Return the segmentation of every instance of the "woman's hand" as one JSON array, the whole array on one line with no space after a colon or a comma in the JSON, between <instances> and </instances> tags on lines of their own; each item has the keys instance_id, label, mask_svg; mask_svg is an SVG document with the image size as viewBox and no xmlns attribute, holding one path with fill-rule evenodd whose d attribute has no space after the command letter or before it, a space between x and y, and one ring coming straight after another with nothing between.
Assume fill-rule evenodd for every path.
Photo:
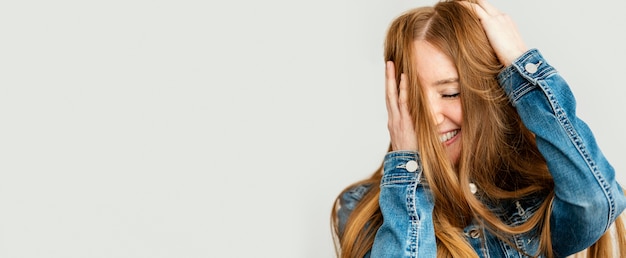
<instances>
[{"instance_id":1,"label":"woman's hand","mask_svg":"<svg viewBox=\"0 0 626 258\"><path fill-rule=\"evenodd\" d=\"M390 135L392 150L417 150L417 142L416 133L414 127L414 123L409 112L408 103L408 87L406 75L402 73L398 93L398 85L396 82L395 67L392 61L388 61L386 64L386 103L388 114L388 128Z\"/></svg>"},{"instance_id":2,"label":"woman's hand","mask_svg":"<svg viewBox=\"0 0 626 258\"><path fill-rule=\"evenodd\" d=\"M476 3L471 3L467 1L461 1L460 3L465 6L474 10L481 22L484 30L489 40L491 45L495 51L498 58L503 65L508 66L519 57L528 50L521 37L513 20L506 14L501 12L485 0L477 0Z\"/></svg>"}]
</instances>

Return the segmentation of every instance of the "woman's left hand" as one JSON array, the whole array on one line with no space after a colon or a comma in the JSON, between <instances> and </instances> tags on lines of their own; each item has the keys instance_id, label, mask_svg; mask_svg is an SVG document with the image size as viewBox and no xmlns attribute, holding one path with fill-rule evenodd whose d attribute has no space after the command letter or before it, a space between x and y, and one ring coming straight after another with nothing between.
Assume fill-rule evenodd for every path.
<instances>
[{"instance_id":1,"label":"woman's left hand","mask_svg":"<svg viewBox=\"0 0 626 258\"><path fill-rule=\"evenodd\" d=\"M483 28L489 40L491 45L495 51L498 58L503 65L508 66L519 57L528 50L513 20L506 14L501 12L485 0L477 0L475 4L468 1L460 1L460 3L466 7L473 9L481 21Z\"/></svg>"},{"instance_id":2,"label":"woman's left hand","mask_svg":"<svg viewBox=\"0 0 626 258\"><path fill-rule=\"evenodd\" d=\"M417 138L412 118L409 111L408 92L408 81L405 74L401 74L399 86L396 81L396 75L394 63L391 61L387 61L385 74L386 82L386 102L388 114L388 128L390 135L392 151L402 150L417 151Z\"/></svg>"}]
</instances>

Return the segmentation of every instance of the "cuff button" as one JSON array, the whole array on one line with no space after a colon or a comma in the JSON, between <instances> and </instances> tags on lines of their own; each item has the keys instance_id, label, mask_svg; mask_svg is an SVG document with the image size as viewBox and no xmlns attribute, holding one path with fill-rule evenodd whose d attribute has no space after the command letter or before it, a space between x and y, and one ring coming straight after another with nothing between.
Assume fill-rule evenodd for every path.
<instances>
[{"instance_id":1,"label":"cuff button","mask_svg":"<svg viewBox=\"0 0 626 258\"><path fill-rule=\"evenodd\" d=\"M418 168L418 163L416 161L412 160L407 162L405 167L407 171L411 172L415 172Z\"/></svg>"},{"instance_id":2,"label":"cuff button","mask_svg":"<svg viewBox=\"0 0 626 258\"><path fill-rule=\"evenodd\" d=\"M528 63L525 65L525 69L528 73L532 74L535 73L538 69L537 65L532 63Z\"/></svg>"}]
</instances>

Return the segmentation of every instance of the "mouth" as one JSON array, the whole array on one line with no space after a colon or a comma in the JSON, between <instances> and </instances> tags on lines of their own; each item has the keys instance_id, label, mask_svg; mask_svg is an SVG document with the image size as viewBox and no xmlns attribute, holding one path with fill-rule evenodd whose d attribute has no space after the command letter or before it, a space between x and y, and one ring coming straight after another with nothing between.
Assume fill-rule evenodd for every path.
<instances>
[{"instance_id":1,"label":"mouth","mask_svg":"<svg viewBox=\"0 0 626 258\"><path fill-rule=\"evenodd\" d=\"M454 138L460 131L460 129L455 129L457 130L450 131L441 135L440 138L440 142L444 143Z\"/></svg>"}]
</instances>

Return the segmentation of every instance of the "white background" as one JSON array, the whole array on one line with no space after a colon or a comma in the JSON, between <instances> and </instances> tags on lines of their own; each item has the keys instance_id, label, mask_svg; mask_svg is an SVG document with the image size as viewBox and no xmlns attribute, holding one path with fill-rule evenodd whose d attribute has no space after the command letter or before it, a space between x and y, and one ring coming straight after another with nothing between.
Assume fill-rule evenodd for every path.
<instances>
[{"instance_id":1,"label":"white background","mask_svg":"<svg viewBox=\"0 0 626 258\"><path fill-rule=\"evenodd\" d=\"M0 257L334 257L329 225L330 207L336 195L347 185L369 175L380 164L388 143L383 88L382 43L389 22L407 8L431 3L435 1L380 0L254 1L166 1L152 0L76 1L0 1ZM492 0L495 5L515 18L529 46L538 48L569 82L578 99L579 115L588 122L622 182L626 182L624 123L626 20L623 1L516 1Z\"/></svg>"}]
</instances>

